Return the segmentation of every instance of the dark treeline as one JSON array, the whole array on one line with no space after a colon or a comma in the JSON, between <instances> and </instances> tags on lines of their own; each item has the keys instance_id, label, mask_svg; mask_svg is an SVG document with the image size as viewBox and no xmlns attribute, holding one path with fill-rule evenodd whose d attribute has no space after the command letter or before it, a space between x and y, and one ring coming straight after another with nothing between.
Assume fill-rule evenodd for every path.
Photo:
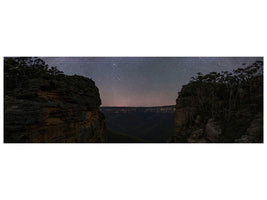
<instances>
[{"instance_id":1,"label":"dark treeline","mask_svg":"<svg viewBox=\"0 0 267 200\"><path fill-rule=\"evenodd\" d=\"M4 60L4 92L5 96L13 96L20 99L25 99L38 100L40 99L37 94L37 90L54 90L56 89L68 96L72 99L76 98L74 102L83 102L84 100L77 97L77 93L89 95L93 93L98 93L98 88L91 86L96 86L93 80L89 78L77 75L71 75L73 76L66 75L55 66L49 66L41 59L37 57L5 57ZM96 104L100 105L101 101L99 97Z\"/></svg>"},{"instance_id":2,"label":"dark treeline","mask_svg":"<svg viewBox=\"0 0 267 200\"><path fill-rule=\"evenodd\" d=\"M22 87L26 84L28 79L39 78L44 78L48 79L54 76L64 76L63 72L58 70L57 67L53 66L49 67L42 59L35 57L8 57L4 58L4 71L5 89L7 90L11 90L15 88Z\"/></svg>"}]
</instances>

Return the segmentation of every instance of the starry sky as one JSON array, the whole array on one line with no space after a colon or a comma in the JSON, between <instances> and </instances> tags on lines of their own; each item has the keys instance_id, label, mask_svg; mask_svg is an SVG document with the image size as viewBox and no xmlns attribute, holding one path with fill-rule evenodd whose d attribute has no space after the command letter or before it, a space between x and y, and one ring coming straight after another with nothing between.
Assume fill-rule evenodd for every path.
<instances>
[{"instance_id":1,"label":"starry sky","mask_svg":"<svg viewBox=\"0 0 267 200\"><path fill-rule=\"evenodd\" d=\"M187 84L192 76L195 76L198 71L204 74L214 71L218 72L223 71L231 71L239 67L245 67L241 64L245 63L248 65L258 60L263 60L263 57L40 57L44 60L51 66L56 66L67 75L81 75L93 79L99 89L102 102L102 106L155 106L174 105L177 97L182 85Z\"/></svg>"}]
</instances>

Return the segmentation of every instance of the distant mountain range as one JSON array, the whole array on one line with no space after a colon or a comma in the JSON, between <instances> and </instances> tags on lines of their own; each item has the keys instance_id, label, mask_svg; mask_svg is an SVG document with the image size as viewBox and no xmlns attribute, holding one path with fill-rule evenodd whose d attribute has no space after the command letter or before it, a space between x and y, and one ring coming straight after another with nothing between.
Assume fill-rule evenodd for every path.
<instances>
[{"instance_id":1,"label":"distant mountain range","mask_svg":"<svg viewBox=\"0 0 267 200\"><path fill-rule=\"evenodd\" d=\"M155 113L174 113L175 109L175 105L171 105L169 106L163 106L145 107L111 107L107 106L101 107L100 108L101 111L107 113L130 113L135 112L150 113L148 112Z\"/></svg>"}]
</instances>

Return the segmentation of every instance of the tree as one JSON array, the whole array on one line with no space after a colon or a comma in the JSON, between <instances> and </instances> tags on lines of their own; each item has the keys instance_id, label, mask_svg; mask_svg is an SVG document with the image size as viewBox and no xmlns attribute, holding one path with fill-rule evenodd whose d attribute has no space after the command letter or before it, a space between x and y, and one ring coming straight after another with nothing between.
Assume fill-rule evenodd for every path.
<instances>
[{"instance_id":1,"label":"tree","mask_svg":"<svg viewBox=\"0 0 267 200\"><path fill-rule=\"evenodd\" d=\"M64 74L63 73L63 72L58 70L57 67L54 66L50 68L49 67L42 59L35 57L5 57L4 60L4 72L5 90L13 90L13 89L22 87L26 85L27 85L29 79L38 78L47 78L56 76Z\"/></svg>"}]
</instances>

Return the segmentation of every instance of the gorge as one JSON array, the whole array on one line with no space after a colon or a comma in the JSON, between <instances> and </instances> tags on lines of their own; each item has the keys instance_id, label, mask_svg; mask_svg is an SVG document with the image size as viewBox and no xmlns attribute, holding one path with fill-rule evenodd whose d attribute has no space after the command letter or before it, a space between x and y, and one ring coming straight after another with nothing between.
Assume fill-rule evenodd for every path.
<instances>
[{"instance_id":1,"label":"gorge","mask_svg":"<svg viewBox=\"0 0 267 200\"><path fill-rule=\"evenodd\" d=\"M4 143L11 143L263 143L263 61L257 61L250 65L246 65L233 71L211 72L204 75L199 72L196 76L192 77L189 83L184 84L179 92L175 105L146 107L120 106L101 106L100 91L93 80L79 75L66 75L55 67L49 66L40 58L20 57L4 58ZM158 94L161 98L165 97L162 92Z\"/></svg>"}]
</instances>

